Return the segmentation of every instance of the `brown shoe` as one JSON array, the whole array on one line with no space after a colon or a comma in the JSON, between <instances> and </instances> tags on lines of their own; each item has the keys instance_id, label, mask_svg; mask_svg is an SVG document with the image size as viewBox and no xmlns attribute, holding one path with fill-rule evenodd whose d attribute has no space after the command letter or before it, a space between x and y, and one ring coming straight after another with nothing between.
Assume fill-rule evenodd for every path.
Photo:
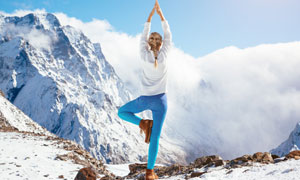
<instances>
[{"instance_id":1,"label":"brown shoe","mask_svg":"<svg viewBox=\"0 0 300 180\"><path fill-rule=\"evenodd\" d=\"M153 169L146 169L146 171L145 180L153 180L158 179L158 177L155 173Z\"/></svg>"},{"instance_id":2,"label":"brown shoe","mask_svg":"<svg viewBox=\"0 0 300 180\"><path fill-rule=\"evenodd\" d=\"M153 121L151 120L145 120L143 118L140 122L139 126L140 128L140 133L142 134L143 131L145 134L145 141L148 145L150 141L150 139L151 134L153 123Z\"/></svg>"}]
</instances>

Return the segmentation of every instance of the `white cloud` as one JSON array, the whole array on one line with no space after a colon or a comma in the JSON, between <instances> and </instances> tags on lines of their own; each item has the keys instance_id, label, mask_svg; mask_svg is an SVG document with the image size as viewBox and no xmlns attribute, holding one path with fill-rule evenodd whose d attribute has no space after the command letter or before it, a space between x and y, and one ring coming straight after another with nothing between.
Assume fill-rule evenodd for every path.
<instances>
[{"instance_id":1,"label":"white cloud","mask_svg":"<svg viewBox=\"0 0 300 180\"><path fill-rule=\"evenodd\" d=\"M14 37L19 36L23 38L31 44L32 46L41 50L46 50L50 51L52 44L58 39L54 36L52 34L50 38L50 35L46 33L36 29L30 29L27 27L17 27L13 24L9 24L11 25L7 25L1 28L0 33L1 34L8 37Z\"/></svg>"},{"instance_id":2,"label":"white cloud","mask_svg":"<svg viewBox=\"0 0 300 180\"><path fill-rule=\"evenodd\" d=\"M253 153L257 151L267 151L274 147L287 138L296 123L300 118L300 42L291 42L291 43L263 45L244 49L239 49L235 47L228 47L216 51L203 57L195 58L174 46L169 55L169 71L168 94L169 110L164 128L166 134L176 137L180 134L184 135L186 139L178 140L179 144L189 149L191 147L184 145L185 141L189 141L199 148L192 151L200 152L208 148L211 155L217 153L229 158L247 153ZM138 49L140 34L133 36L123 33L117 32L109 22L95 19L90 22L83 22L75 18L69 17L62 13L56 13L62 25L70 25L81 30L94 42L100 42L106 59L113 65L119 75L133 92L138 96L140 59ZM143 23L135 27L142 31Z\"/></svg>"}]
</instances>

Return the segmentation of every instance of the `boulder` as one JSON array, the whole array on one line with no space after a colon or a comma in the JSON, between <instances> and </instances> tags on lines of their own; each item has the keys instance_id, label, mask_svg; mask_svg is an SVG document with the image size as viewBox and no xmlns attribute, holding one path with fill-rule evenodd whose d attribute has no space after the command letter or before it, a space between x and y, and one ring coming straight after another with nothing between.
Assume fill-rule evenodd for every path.
<instances>
[{"instance_id":1,"label":"boulder","mask_svg":"<svg viewBox=\"0 0 300 180\"><path fill-rule=\"evenodd\" d=\"M215 167L222 166L226 164L226 162L222 160L216 160L214 163Z\"/></svg>"},{"instance_id":2,"label":"boulder","mask_svg":"<svg viewBox=\"0 0 300 180\"><path fill-rule=\"evenodd\" d=\"M80 169L76 176L74 180L96 180L96 175L95 171L91 170L93 169L89 167L85 168Z\"/></svg>"},{"instance_id":3,"label":"boulder","mask_svg":"<svg viewBox=\"0 0 300 180\"><path fill-rule=\"evenodd\" d=\"M288 160L289 159L293 158L297 160L300 158L300 150L296 150L291 152L285 156Z\"/></svg>"},{"instance_id":4,"label":"boulder","mask_svg":"<svg viewBox=\"0 0 300 180\"><path fill-rule=\"evenodd\" d=\"M206 165L210 166L215 164L216 161L221 160L223 159L219 156L217 155L213 155L211 156L205 156L198 158L193 162L195 163L193 163L195 168L200 168Z\"/></svg>"},{"instance_id":5,"label":"boulder","mask_svg":"<svg viewBox=\"0 0 300 180\"><path fill-rule=\"evenodd\" d=\"M253 154L252 158L253 156L253 161L256 162L261 162L263 157L263 153L262 152L258 152L254 154Z\"/></svg>"},{"instance_id":6,"label":"boulder","mask_svg":"<svg viewBox=\"0 0 300 180\"><path fill-rule=\"evenodd\" d=\"M270 163L274 163L274 161L271 154L268 152L264 152L266 153L263 153L262 159L262 163L268 163L266 164Z\"/></svg>"}]
</instances>

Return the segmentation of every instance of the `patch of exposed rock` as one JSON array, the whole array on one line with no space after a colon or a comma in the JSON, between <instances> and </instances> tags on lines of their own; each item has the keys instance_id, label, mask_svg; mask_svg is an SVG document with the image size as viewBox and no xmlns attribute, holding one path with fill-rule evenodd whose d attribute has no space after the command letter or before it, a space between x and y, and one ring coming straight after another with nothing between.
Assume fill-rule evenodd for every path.
<instances>
[{"instance_id":1,"label":"patch of exposed rock","mask_svg":"<svg viewBox=\"0 0 300 180\"><path fill-rule=\"evenodd\" d=\"M165 177L163 178L170 177L180 175L184 175L185 179L189 179L195 177L199 177L204 174L208 172L209 168L214 167L219 167L229 169L228 173L232 172L232 169L236 168L240 168L246 166L251 166L255 163L266 164L276 163L287 160L293 158L297 160L300 159L300 151L293 151L288 154L285 158L280 158L279 156L273 155L268 152L258 152L251 155L244 155L231 160L223 160L220 156L216 155L209 156L205 156L198 158L193 162L187 165L174 164L170 166L155 166L154 169L155 172L160 178ZM137 163L131 164L129 166L130 173L126 176L121 179L132 179L143 180L144 178L147 165L146 163Z\"/></svg>"}]
</instances>

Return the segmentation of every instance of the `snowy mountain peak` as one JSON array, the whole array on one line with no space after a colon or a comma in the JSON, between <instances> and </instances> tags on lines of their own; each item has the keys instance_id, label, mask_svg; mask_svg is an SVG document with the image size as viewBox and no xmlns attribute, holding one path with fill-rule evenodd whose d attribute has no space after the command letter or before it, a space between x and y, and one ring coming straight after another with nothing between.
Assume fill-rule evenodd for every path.
<instances>
[{"instance_id":1,"label":"snowy mountain peak","mask_svg":"<svg viewBox=\"0 0 300 180\"><path fill-rule=\"evenodd\" d=\"M4 17L4 22L7 23L11 23L15 25L15 26L24 27L34 27L38 29L53 29L56 27L57 27L61 26L58 19L57 20L56 16L50 13L32 13L28 14L23 17L16 17L18 16L10 17L6 17L2 16L3 19ZM1 19L1 15L0 17Z\"/></svg>"},{"instance_id":2,"label":"snowy mountain peak","mask_svg":"<svg viewBox=\"0 0 300 180\"><path fill-rule=\"evenodd\" d=\"M296 126L292 132L290 134L288 139L281 144L276 148L271 150L270 152L273 154L275 154L281 157L287 154L292 151L296 150L300 150L300 123L299 121L296 125Z\"/></svg>"}]
</instances>

